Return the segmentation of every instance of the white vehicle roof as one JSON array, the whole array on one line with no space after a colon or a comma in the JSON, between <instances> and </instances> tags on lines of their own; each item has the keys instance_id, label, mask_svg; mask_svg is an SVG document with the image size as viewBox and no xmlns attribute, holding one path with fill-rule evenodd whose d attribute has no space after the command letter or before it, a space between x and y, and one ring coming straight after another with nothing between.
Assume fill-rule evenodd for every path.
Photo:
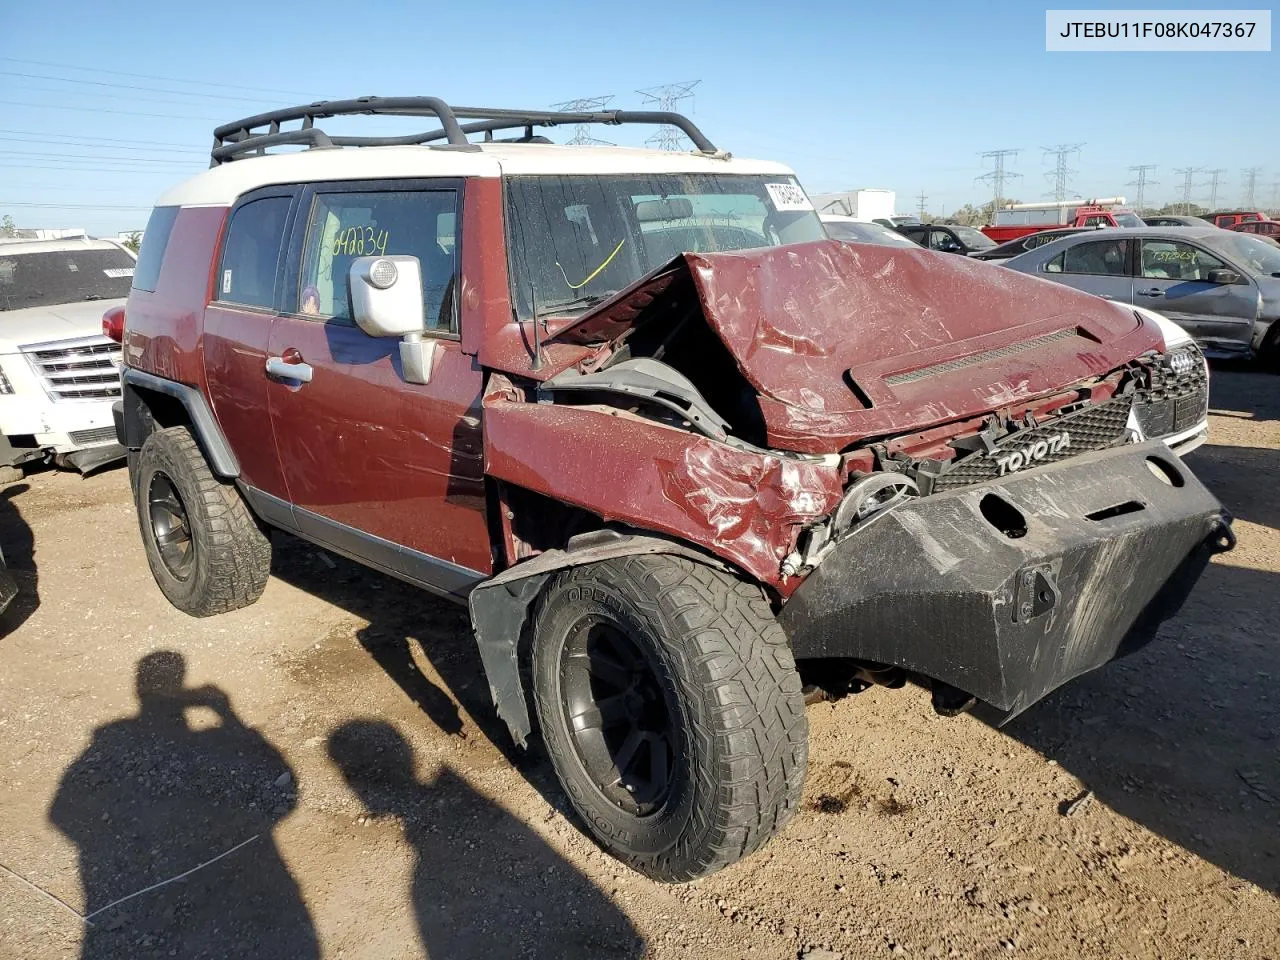
<instances>
[{"instance_id":1,"label":"white vehicle roof","mask_svg":"<svg viewBox=\"0 0 1280 960\"><path fill-rule=\"evenodd\" d=\"M259 187L275 184L339 180L438 177L494 177L524 174L567 174L690 173L795 176L791 168L776 162L742 159L719 159L696 153L676 153L624 147L603 147L544 144L476 143L477 150L431 148L418 145L317 149L240 159L214 167L165 192L157 202L157 206L229 206L242 194Z\"/></svg>"},{"instance_id":2,"label":"white vehicle roof","mask_svg":"<svg viewBox=\"0 0 1280 960\"><path fill-rule=\"evenodd\" d=\"M121 249L128 250L116 241L81 237L71 238L40 240L16 239L0 239L0 256L8 256L32 253L63 252L90 249Z\"/></svg>"}]
</instances>

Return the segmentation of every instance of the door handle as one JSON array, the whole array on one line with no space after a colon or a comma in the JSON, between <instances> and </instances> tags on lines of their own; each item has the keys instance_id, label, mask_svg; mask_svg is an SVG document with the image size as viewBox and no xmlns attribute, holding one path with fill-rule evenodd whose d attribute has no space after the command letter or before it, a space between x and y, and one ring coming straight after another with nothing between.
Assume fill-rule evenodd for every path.
<instances>
[{"instance_id":1,"label":"door handle","mask_svg":"<svg viewBox=\"0 0 1280 960\"><path fill-rule=\"evenodd\" d=\"M289 362L283 357L267 357L265 367L267 375L277 378L297 381L303 383L311 382L313 375L313 368L308 364L301 362Z\"/></svg>"},{"instance_id":2,"label":"door handle","mask_svg":"<svg viewBox=\"0 0 1280 960\"><path fill-rule=\"evenodd\" d=\"M1137 291L1138 295L1149 297L1159 297L1164 295L1164 291L1159 288L1152 288L1145 290Z\"/></svg>"}]
</instances>

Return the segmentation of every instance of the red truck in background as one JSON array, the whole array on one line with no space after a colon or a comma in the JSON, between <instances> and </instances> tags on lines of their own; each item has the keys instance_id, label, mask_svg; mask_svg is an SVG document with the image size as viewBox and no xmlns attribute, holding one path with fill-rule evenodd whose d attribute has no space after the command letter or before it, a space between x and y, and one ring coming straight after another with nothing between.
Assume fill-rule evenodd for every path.
<instances>
[{"instance_id":1,"label":"red truck in background","mask_svg":"<svg viewBox=\"0 0 1280 960\"><path fill-rule=\"evenodd\" d=\"M1227 229L1237 229L1240 225L1253 222L1268 222L1270 219L1267 214L1259 211L1225 211L1206 215L1205 219L1219 227Z\"/></svg>"},{"instance_id":2,"label":"red truck in background","mask_svg":"<svg viewBox=\"0 0 1280 960\"><path fill-rule=\"evenodd\" d=\"M1012 204L995 212L995 223L982 228L982 232L998 244L1045 230L1067 226L1086 227L1140 227L1145 224L1134 211L1123 209L1125 197L1088 200L1078 200L1038 203Z\"/></svg>"}]
</instances>

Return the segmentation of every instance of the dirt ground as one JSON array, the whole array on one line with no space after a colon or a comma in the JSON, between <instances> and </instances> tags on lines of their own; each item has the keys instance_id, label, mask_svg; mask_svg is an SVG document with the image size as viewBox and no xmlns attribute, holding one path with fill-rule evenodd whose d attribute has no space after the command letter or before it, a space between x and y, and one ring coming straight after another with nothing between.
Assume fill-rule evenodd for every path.
<instances>
[{"instance_id":1,"label":"dirt ground","mask_svg":"<svg viewBox=\"0 0 1280 960\"><path fill-rule=\"evenodd\" d=\"M260 957L277 958L526 957L860 958L864 957L1280 959L1280 711L1276 597L1280 594L1280 378L1246 370L1215 371L1211 443L1189 460L1237 516L1238 549L1216 560L1177 618L1146 651L1067 686L1000 731L972 717L938 719L920 689L878 690L809 708L813 745L804 812L765 851L715 877L681 887L653 884L600 853L567 814L544 757L512 749L493 712L463 611L288 538L278 538L274 576L257 606L215 619L193 621L166 605L146 568L123 470L88 478L42 471L0 492L0 542L23 587L0 651L0 958ZM130 896L197 867L181 880Z\"/></svg>"}]
</instances>

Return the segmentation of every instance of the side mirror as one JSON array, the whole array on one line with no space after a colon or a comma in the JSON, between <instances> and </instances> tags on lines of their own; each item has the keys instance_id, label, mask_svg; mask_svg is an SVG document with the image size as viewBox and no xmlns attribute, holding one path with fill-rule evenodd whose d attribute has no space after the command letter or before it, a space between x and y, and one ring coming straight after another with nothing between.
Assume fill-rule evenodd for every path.
<instances>
[{"instance_id":1,"label":"side mirror","mask_svg":"<svg viewBox=\"0 0 1280 960\"><path fill-rule=\"evenodd\" d=\"M1240 274L1233 270L1222 268L1210 270L1207 275L1208 282L1216 284L1235 284L1241 280Z\"/></svg>"},{"instance_id":2,"label":"side mirror","mask_svg":"<svg viewBox=\"0 0 1280 960\"><path fill-rule=\"evenodd\" d=\"M400 347L401 366L405 381L426 384L430 381L436 344L434 340L422 338L425 322L421 269L418 257L405 255L356 258L352 263L348 275L353 320L367 335L374 337L403 337Z\"/></svg>"}]
</instances>

